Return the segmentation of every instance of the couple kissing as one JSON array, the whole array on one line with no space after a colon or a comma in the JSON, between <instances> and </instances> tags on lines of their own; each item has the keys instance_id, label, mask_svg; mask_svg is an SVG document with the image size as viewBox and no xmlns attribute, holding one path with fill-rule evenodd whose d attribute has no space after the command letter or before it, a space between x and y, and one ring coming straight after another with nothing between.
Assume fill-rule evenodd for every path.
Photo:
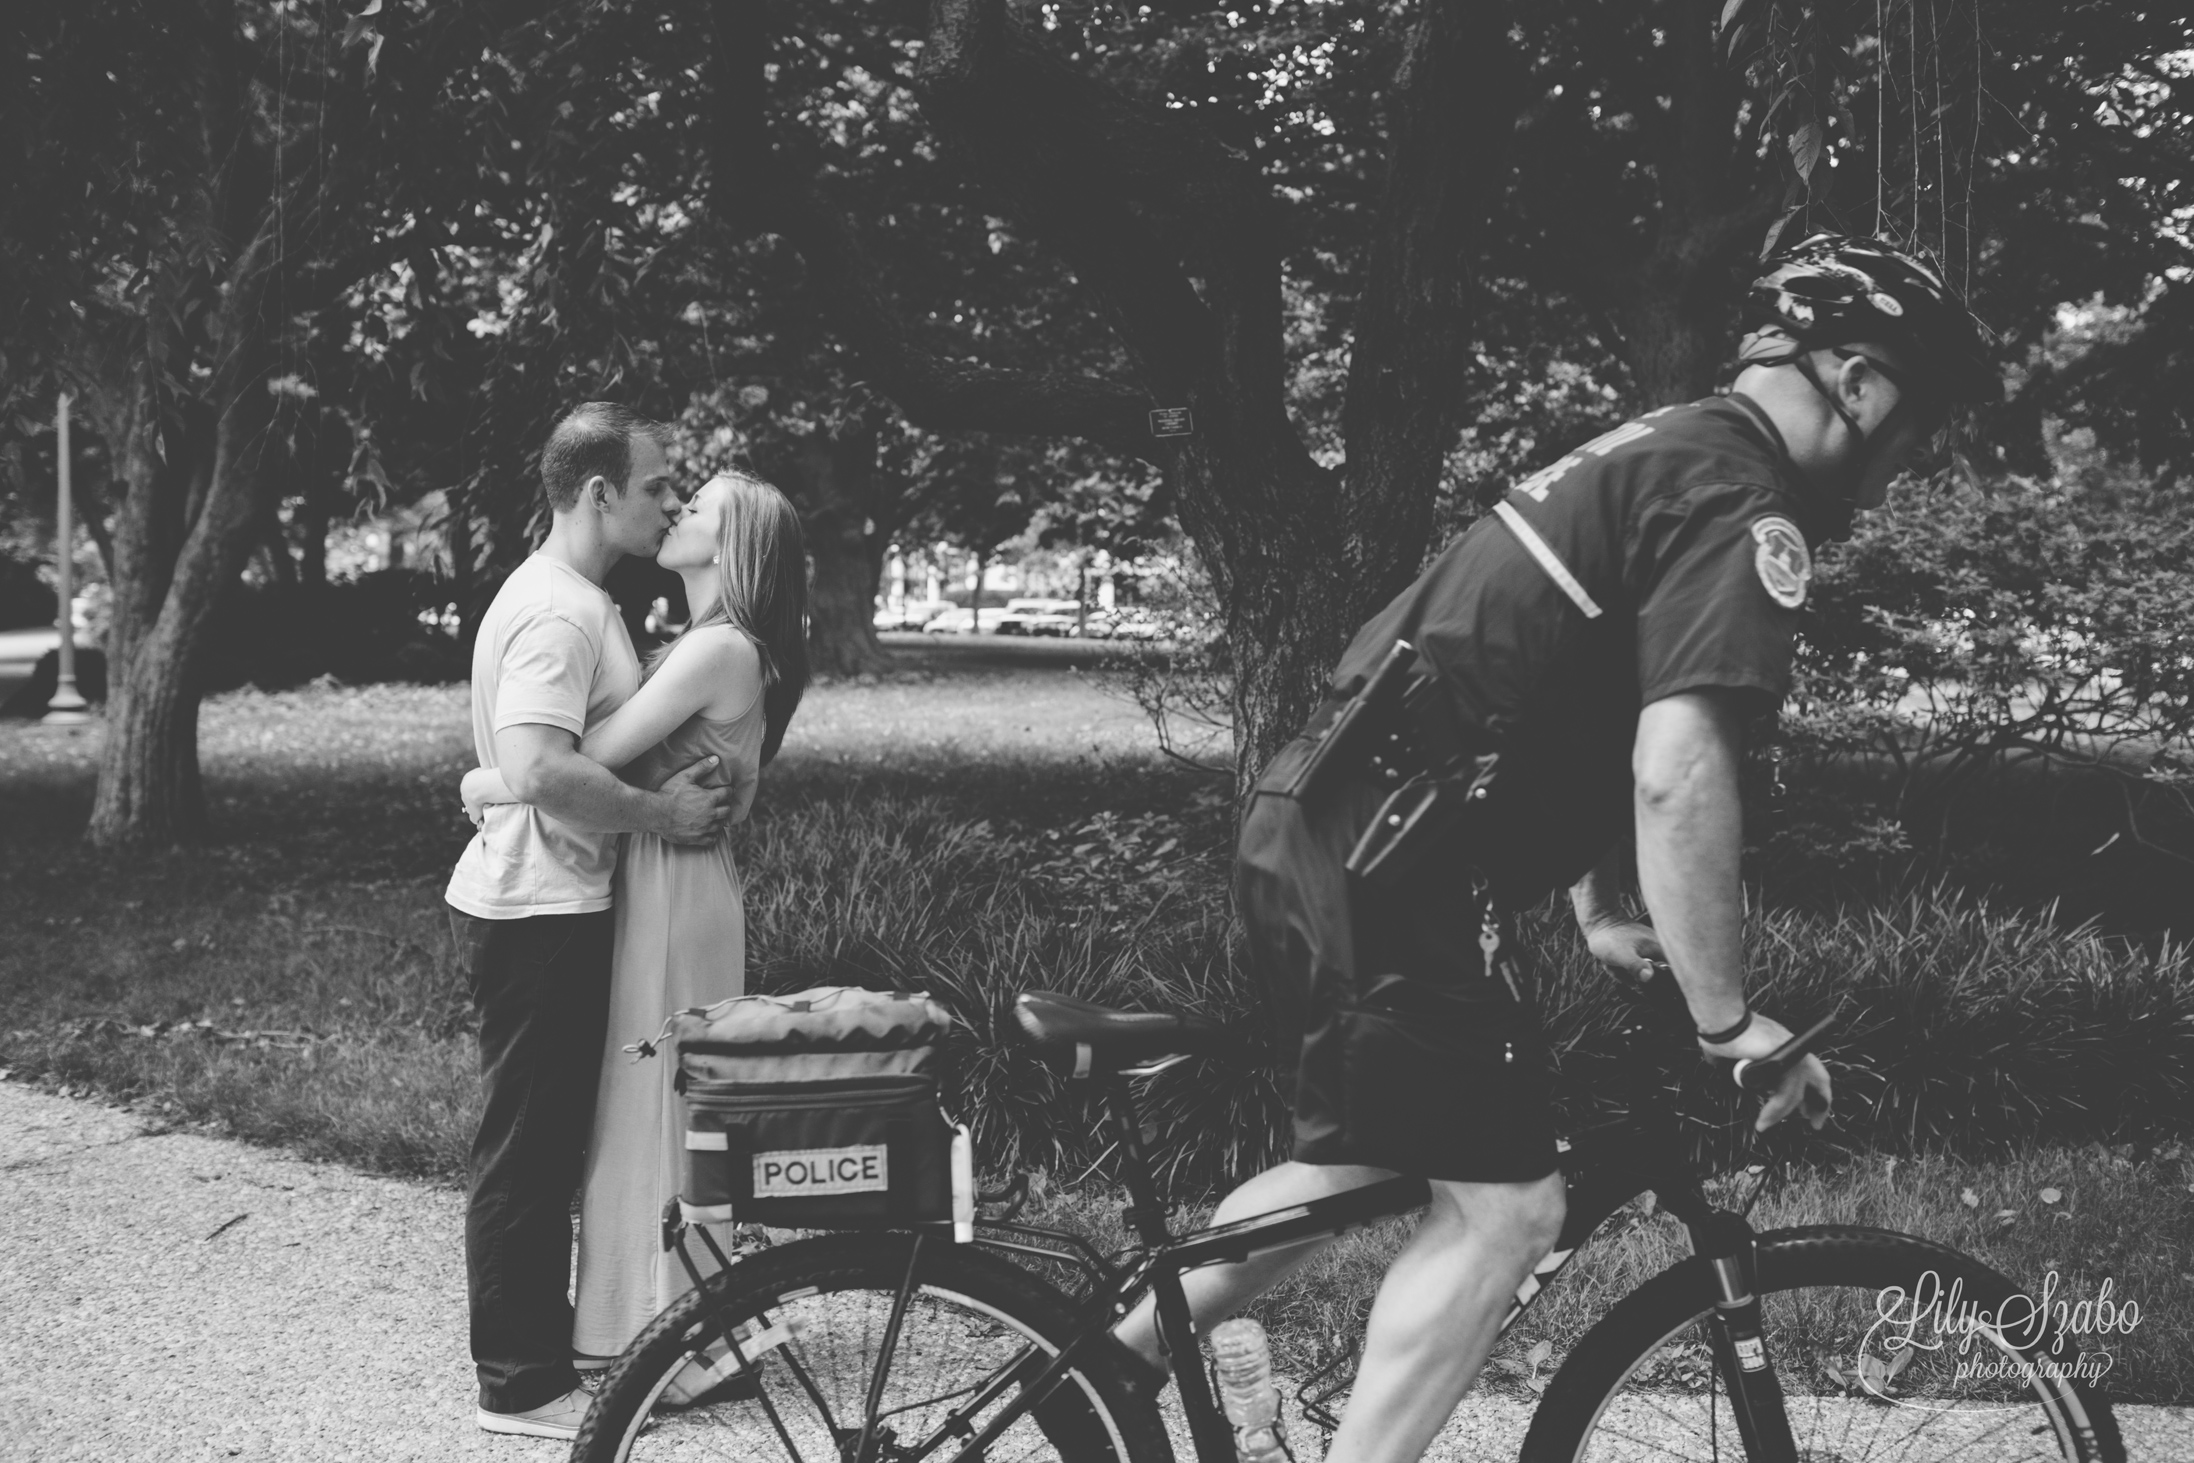
<instances>
[{"instance_id":1,"label":"couple kissing","mask_svg":"<svg viewBox=\"0 0 2194 1463\"><path fill-rule=\"evenodd\" d=\"M463 779L462 798L476 829L446 889L455 943L478 1016L484 1107L470 1157L466 1242L471 1348L480 1384L476 1423L490 1432L572 1438L589 1404L576 1369L605 1365L690 1282L658 1247L659 1214L682 1180L682 1141L668 1063L635 1064L621 1049L630 1032L654 1032L670 1012L743 994L744 925L741 879L724 831L748 814L762 766L773 757L807 685L805 549L796 511L779 490L751 474L727 471L686 497L670 472L663 427L609 402L577 407L553 429L540 463L551 531L501 588L481 624L472 660L471 721L478 766ZM642 664L603 580L625 555L648 555L684 580L689 626ZM573 1193L582 1194L576 1301L569 1299Z\"/></svg>"}]
</instances>

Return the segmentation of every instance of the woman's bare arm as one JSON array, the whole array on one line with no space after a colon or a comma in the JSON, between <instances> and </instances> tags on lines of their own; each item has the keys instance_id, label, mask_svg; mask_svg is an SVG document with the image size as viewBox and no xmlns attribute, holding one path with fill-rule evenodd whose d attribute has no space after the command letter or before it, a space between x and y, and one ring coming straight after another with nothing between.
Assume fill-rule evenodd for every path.
<instances>
[{"instance_id":1,"label":"woman's bare arm","mask_svg":"<svg viewBox=\"0 0 2194 1463\"><path fill-rule=\"evenodd\" d=\"M750 707L761 690L760 658L752 643L727 626L704 629L679 642L663 665L623 706L584 736L578 753L612 770L623 769L699 711L715 719L731 719ZM465 774L460 791L468 816L478 827L485 805L521 801L500 771L480 766ZM743 816L755 790L751 785L738 791L734 822Z\"/></svg>"},{"instance_id":2,"label":"woman's bare arm","mask_svg":"<svg viewBox=\"0 0 2194 1463\"><path fill-rule=\"evenodd\" d=\"M659 670L622 706L584 736L579 749L583 755L613 769L623 768L698 712L714 719L731 719L750 707L761 688L760 656L753 644L731 626L712 626L686 635L673 649Z\"/></svg>"}]
</instances>

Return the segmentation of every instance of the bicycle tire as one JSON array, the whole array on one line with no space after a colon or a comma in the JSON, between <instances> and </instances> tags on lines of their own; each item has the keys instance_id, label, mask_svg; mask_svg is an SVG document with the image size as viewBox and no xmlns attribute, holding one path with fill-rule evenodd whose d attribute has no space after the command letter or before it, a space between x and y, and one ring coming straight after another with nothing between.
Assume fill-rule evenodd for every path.
<instances>
[{"instance_id":1,"label":"bicycle tire","mask_svg":"<svg viewBox=\"0 0 2194 1463\"><path fill-rule=\"evenodd\" d=\"M612 1365L573 1445L572 1463L682 1463L718 1459L758 1463L840 1463L865 1417L866 1391L891 1307L906 1273L911 1234L839 1233L797 1241L742 1259L666 1309ZM926 1243L881 1407L876 1463L892 1463L941 1426L947 1413L1030 1341L1052 1354L1079 1332L1072 1302L1048 1282L994 1254L933 1239ZM1021 1418L985 1453L986 1463L1171 1463L1171 1449L1153 1401L1137 1393L1111 1359L1101 1353L1079 1367L1035 1413ZM700 1344L733 1328L745 1350L761 1342L755 1369L695 1406L673 1409L658 1406ZM944 1463L961 1444L949 1437L929 1458Z\"/></svg>"},{"instance_id":2,"label":"bicycle tire","mask_svg":"<svg viewBox=\"0 0 2194 1463\"><path fill-rule=\"evenodd\" d=\"M2002 1307L2019 1290L2010 1280L1968 1256L1910 1235L1851 1226L1819 1226L1759 1235L1757 1289L1800 1460L1929 1463L1950 1459L2011 1463L2048 1459L2084 1463L2124 1463L2124 1449L2107 1399L2064 1366L2040 1369L2020 1383L1957 1382L1957 1341L1933 1352L1877 1344L1902 1325L1876 1332L1876 1363L1886 1363L1901 1349L1909 1358L1886 1401L1838 1386L1828 1364L1860 1363L1852 1344L1880 1314L1876 1299L1890 1286L1913 1290L1931 1270L1943 1285L1960 1282L1962 1299L2008 1321L2020 1312ZM1713 1309L1714 1285L1706 1263L1693 1257L1666 1270L1623 1299L1580 1341L1545 1390L1520 1453L1520 1463L1625 1463L1629 1460L1736 1459L1746 1456L1727 1397L1714 1373L1705 1321ZM2023 1351L2011 1336L1982 1327L1964 1356L2009 1363L2014 1355L2030 1363L2047 1339Z\"/></svg>"}]
</instances>

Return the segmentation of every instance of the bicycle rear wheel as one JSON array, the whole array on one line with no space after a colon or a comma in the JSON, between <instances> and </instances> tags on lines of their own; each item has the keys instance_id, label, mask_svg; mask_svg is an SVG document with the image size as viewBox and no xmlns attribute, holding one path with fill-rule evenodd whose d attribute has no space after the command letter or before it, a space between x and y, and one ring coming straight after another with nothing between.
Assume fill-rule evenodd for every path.
<instances>
[{"instance_id":1,"label":"bicycle rear wheel","mask_svg":"<svg viewBox=\"0 0 2194 1463\"><path fill-rule=\"evenodd\" d=\"M2029 1335L2013 1282L1967 1256L1909 1235L1847 1226L1821 1226L1760 1235L1758 1286L1766 1335L1802 1463L2043 1463L2122 1463L2125 1453L2106 1399L2081 1378L2075 1347L2051 1355L2048 1335ZM1743 1459L1747 1455L1713 1361L1709 1324L1714 1292L1707 1266L1695 1259L1673 1266L1624 1299L1581 1341L1547 1388L1521 1450L1521 1463L1615 1463ZM1902 1321L1931 1296L1942 1296L1941 1320ZM1894 1319L1883 1321L1885 1294Z\"/></svg>"},{"instance_id":2,"label":"bicycle rear wheel","mask_svg":"<svg viewBox=\"0 0 2194 1463\"><path fill-rule=\"evenodd\" d=\"M1028 1378L1077 1333L1070 1301L1030 1272L984 1251L927 1240L874 1413L866 1405L890 1316L907 1273L912 1235L896 1232L829 1235L788 1244L738 1262L663 1312L612 1366L573 1447L574 1463L848 1463L866 1428L872 1440L866 1463L896 1463L917 1458L949 1463L971 1434L1020 1394L1017 1382L980 1406L978 1395L1001 1374ZM987 1463L1170 1463L1171 1453L1155 1410L1101 1354L1073 1373L1036 1411L1020 1418L983 1454ZM752 1367L741 1373L721 1338L733 1336ZM695 1405L677 1405L686 1392L712 1383ZM695 1358L716 1374L704 1379Z\"/></svg>"}]
</instances>

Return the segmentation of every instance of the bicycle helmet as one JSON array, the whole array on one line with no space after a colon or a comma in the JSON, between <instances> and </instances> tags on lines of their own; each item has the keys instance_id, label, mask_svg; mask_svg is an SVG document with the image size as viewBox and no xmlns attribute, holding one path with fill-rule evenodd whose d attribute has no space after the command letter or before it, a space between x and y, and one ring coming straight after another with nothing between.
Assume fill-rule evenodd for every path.
<instances>
[{"instance_id":1,"label":"bicycle helmet","mask_svg":"<svg viewBox=\"0 0 2194 1463\"><path fill-rule=\"evenodd\" d=\"M1910 357L1910 369L1932 395L1947 402L1996 402L2003 396L2000 375L1988 355L1981 329L1933 267L1877 238L1818 232L1768 261L1768 270L1751 284L1746 304L1746 328L1775 327L1791 338L1797 347L1786 357L1760 364L1779 364L1800 359L1807 351L1873 341L1896 347Z\"/></svg>"}]
</instances>

